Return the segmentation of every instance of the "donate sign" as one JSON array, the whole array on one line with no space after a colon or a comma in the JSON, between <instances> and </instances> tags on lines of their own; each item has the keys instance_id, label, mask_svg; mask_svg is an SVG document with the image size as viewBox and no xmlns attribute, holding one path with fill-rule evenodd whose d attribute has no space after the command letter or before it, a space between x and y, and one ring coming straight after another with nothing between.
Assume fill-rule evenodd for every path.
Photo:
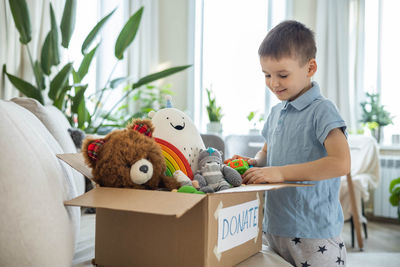
<instances>
[{"instance_id":1,"label":"donate sign","mask_svg":"<svg viewBox=\"0 0 400 267\"><path fill-rule=\"evenodd\" d=\"M258 217L259 209L258 211L259 200L254 200L234 206L226 208L220 209L218 217L218 242L217 249L218 253L225 251L242 244L258 236Z\"/></svg>"}]
</instances>

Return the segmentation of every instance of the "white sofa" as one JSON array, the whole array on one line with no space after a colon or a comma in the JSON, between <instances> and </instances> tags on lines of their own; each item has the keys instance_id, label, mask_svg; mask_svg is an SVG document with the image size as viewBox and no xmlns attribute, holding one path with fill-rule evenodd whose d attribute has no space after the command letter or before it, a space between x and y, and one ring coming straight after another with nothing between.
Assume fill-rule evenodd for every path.
<instances>
[{"instance_id":1,"label":"white sofa","mask_svg":"<svg viewBox=\"0 0 400 267\"><path fill-rule=\"evenodd\" d=\"M15 98L10 101L0 100L0 255L0 266L14 267L32 266L37 267L72 266L76 267L91 266L90 262L94 255L95 215L82 214L79 207L64 207L63 202L84 193L84 177L57 158L55 154L64 153L74 153L76 150L67 130L70 127L67 120L59 110L51 106L43 106L35 100L26 98ZM238 266L292 266L265 246L263 251L243 262Z\"/></svg>"},{"instance_id":2,"label":"white sofa","mask_svg":"<svg viewBox=\"0 0 400 267\"><path fill-rule=\"evenodd\" d=\"M63 202L84 192L84 177L56 158L56 153L74 152L75 147L67 132L68 122L61 112L53 107L44 107L34 100L25 98L18 98L11 101L0 100L0 235L0 266L70 266L74 255L75 245L79 235L80 223L80 209L75 207L64 207Z\"/></svg>"}]
</instances>

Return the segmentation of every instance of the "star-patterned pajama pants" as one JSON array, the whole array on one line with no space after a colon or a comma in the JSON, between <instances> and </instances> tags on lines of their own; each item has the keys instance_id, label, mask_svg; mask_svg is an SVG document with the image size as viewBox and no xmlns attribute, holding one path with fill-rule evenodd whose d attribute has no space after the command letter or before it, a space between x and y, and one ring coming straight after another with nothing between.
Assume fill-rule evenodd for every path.
<instances>
[{"instance_id":1,"label":"star-patterned pajama pants","mask_svg":"<svg viewBox=\"0 0 400 267\"><path fill-rule=\"evenodd\" d=\"M282 237L265 233L263 235L263 243L268 246L287 261L297 267L323 267L346 266L346 250L344 243L340 237L325 239L315 239Z\"/></svg>"}]
</instances>

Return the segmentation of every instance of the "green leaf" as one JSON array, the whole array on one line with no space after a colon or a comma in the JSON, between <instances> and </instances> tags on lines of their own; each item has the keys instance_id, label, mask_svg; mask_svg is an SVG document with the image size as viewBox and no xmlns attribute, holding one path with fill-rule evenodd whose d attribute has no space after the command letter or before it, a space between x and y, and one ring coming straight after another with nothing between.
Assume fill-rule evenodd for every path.
<instances>
[{"instance_id":1,"label":"green leaf","mask_svg":"<svg viewBox=\"0 0 400 267\"><path fill-rule=\"evenodd\" d=\"M41 104L45 104L44 103L43 97L40 90L28 82L25 81L17 77L12 75L5 72L5 73L12 84L23 94L28 97L33 98L40 102Z\"/></svg>"},{"instance_id":2,"label":"green leaf","mask_svg":"<svg viewBox=\"0 0 400 267\"><path fill-rule=\"evenodd\" d=\"M120 85L120 84L128 79L127 77L119 77L121 78L117 78L111 81L110 83L110 87L114 89L115 88Z\"/></svg>"},{"instance_id":3,"label":"green leaf","mask_svg":"<svg viewBox=\"0 0 400 267\"><path fill-rule=\"evenodd\" d=\"M171 75L184 70L192 66L190 65L185 65L183 66L174 67L155 73L151 74L140 79L135 83L133 84L131 89L134 89L146 84L150 83L157 80Z\"/></svg>"},{"instance_id":4,"label":"green leaf","mask_svg":"<svg viewBox=\"0 0 400 267\"><path fill-rule=\"evenodd\" d=\"M78 80L76 81L74 80L75 83L80 82L81 82L88 72L90 65L93 59L99 44L97 46L92 49L89 53L85 55L82 61L77 73L78 77Z\"/></svg>"},{"instance_id":5,"label":"green leaf","mask_svg":"<svg viewBox=\"0 0 400 267\"><path fill-rule=\"evenodd\" d=\"M89 46L90 46L95 39L97 35L110 17L111 17L116 10L116 8L112 11L96 24L95 26L90 32L83 42L81 50L82 54L86 54Z\"/></svg>"},{"instance_id":6,"label":"green leaf","mask_svg":"<svg viewBox=\"0 0 400 267\"><path fill-rule=\"evenodd\" d=\"M389 188L389 192L392 193L393 193L393 191L397 184L397 187L400 187L400 177L397 177L399 178L393 179L390 183Z\"/></svg>"},{"instance_id":7,"label":"green leaf","mask_svg":"<svg viewBox=\"0 0 400 267\"><path fill-rule=\"evenodd\" d=\"M399 195L395 194L391 195L389 198L389 202L390 202L392 206L398 206L399 204Z\"/></svg>"},{"instance_id":8,"label":"green leaf","mask_svg":"<svg viewBox=\"0 0 400 267\"><path fill-rule=\"evenodd\" d=\"M51 45L53 53L52 56L51 60L52 60L51 64L57 66L60 62L59 48L58 41L58 35L57 24L53 8L51 2L50 4L50 8L51 26L51 36L50 41L51 39Z\"/></svg>"},{"instance_id":9,"label":"green leaf","mask_svg":"<svg viewBox=\"0 0 400 267\"><path fill-rule=\"evenodd\" d=\"M76 14L76 0L66 0L63 13L60 27L62 36L62 46L66 48L68 48L75 26Z\"/></svg>"},{"instance_id":10,"label":"green leaf","mask_svg":"<svg viewBox=\"0 0 400 267\"><path fill-rule=\"evenodd\" d=\"M85 128L85 122L86 122L90 123L91 119L91 116L89 112L86 107L86 102L83 98L79 105L77 114L78 116L78 128L83 129Z\"/></svg>"},{"instance_id":11,"label":"green leaf","mask_svg":"<svg viewBox=\"0 0 400 267\"><path fill-rule=\"evenodd\" d=\"M63 111L63 109L65 102L65 98L66 94L72 87L67 85L67 86L64 87L59 94L59 96L54 100L53 105L58 108L58 109Z\"/></svg>"},{"instance_id":12,"label":"green leaf","mask_svg":"<svg viewBox=\"0 0 400 267\"><path fill-rule=\"evenodd\" d=\"M72 99L72 104L71 111L74 113L78 113L78 109L81 102L82 101L84 101L84 94L88 86L89 85L87 85L77 88L78 90L76 94Z\"/></svg>"},{"instance_id":13,"label":"green leaf","mask_svg":"<svg viewBox=\"0 0 400 267\"><path fill-rule=\"evenodd\" d=\"M53 79L50 83L50 89L48 95L50 99L55 100L58 98L60 92L68 81L68 78L71 72L72 68L72 63L69 63L65 65Z\"/></svg>"},{"instance_id":14,"label":"green leaf","mask_svg":"<svg viewBox=\"0 0 400 267\"><path fill-rule=\"evenodd\" d=\"M50 75L51 71L51 68L53 60L53 54L54 52L52 46L52 42L51 37L52 39L51 30L47 35L42 48L41 53L41 66L43 71L46 75Z\"/></svg>"},{"instance_id":15,"label":"green leaf","mask_svg":"<svg viewBox=\"0 0 400 267\"><path fill-rule=\"evenodd\" d=\"M44 90L45 88L43 72L41 68L40 63L36 60L34 64L33 70L34 72L35 78L37 85L38 89L40 90Z\"/></svg>"},{"instance_id":16,"label":"green leaf","mask_svg":"<svg viewBox=\"0 0 400 267\"><path fill-rule=\"evenodd\" d=\"M31 40L31 26L29 13L26 1L24 0L9 0L9 3L13 18L17 29L20 35L20 39L19 39L22 44L28 44Z\"/></svg>"},{"instance_id":17,"label":"green leaf","mask_svg":"<svg viewBox=\"0 0 400 267\"><path fill-rule=\"evenodd\" d=\"M77 72L73 69L72 70L73 82L75 83L79 83L81 79L80 78Z\"/></svg>"},{"instance_id":18,"label":"green leaf","mask_svg":"<svg viewBox=\"0 0 400 267\"><path fill-rule=\"evenodd\" d=\"M116 58L120 60L123 58L123 54L126 49L133 41L135 37L139 27L144 7L141 7L138 11L133 14L124 26L119 35L116 42L115 47L115 54Z\"/></svg>"}]
</instances>

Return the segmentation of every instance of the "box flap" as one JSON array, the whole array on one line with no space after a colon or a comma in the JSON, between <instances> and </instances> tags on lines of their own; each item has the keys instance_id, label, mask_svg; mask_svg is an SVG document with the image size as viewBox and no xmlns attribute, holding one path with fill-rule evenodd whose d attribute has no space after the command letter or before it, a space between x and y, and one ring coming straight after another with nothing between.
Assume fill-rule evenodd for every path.
<instances>
[{"instance_id":1,"label":"box flap","mask_svg":"<svg viewBox=\"0 0 400 267\"><path fill-rule=\"evenodd\" d=\"M237 187L235 187L221 191L216 192L219 193L227 193L242 192L263 191L273 190L288 187L296 187L313 186L313 184L309 184L289 183L276 183L272 184L254 184L244 185Z\"/></svg>"},{"instance_id":2,"label":"box flap","mask_svg":"<svg viewBox=\"0 0 400 267\"><path fill-rule=\"evenodd\" d=\"M168 192L162 191L142 190L122 188L97 187L85 194L69 201L64 202L65 205L70 206L79 206L99 208L146 213L160 215L174 215L179 218L203 199L206 198L206 195L197 194L179 193Z\"/></svg>"},{"instance_id":3,"label":"box flap","mask_svg":"<svg viewBox=\"0 0 400 267\"><path fill-rule=\"evenodd\" d=\"M85 164L84 159L82 153L68 153L64 154L57 154L56 156L81 173L88 178L92 180L93 177L91 172L91 168Z\"/></svg>"}]
</instances>

